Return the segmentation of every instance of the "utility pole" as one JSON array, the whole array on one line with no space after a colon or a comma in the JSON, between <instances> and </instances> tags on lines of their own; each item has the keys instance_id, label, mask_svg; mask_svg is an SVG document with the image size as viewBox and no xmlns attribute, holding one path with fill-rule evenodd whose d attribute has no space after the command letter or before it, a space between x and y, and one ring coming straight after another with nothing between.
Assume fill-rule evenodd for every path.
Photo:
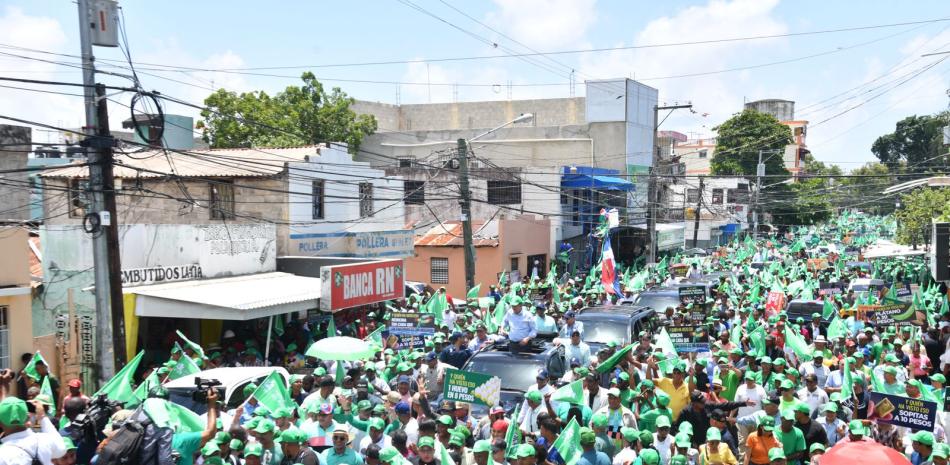
<instances>
[{"instance_id":1,"label":"utility pole","mask_svg":"<svg viewBox=\"0 0 950 465\"><path fill-rule=\"evenodd\" d=\"M468 149L466 140L462 138L457 140L457 147L459 167L459 177L461 216L463 231L463 240L465 267L465 275L466 293L474 287L475 271L475 262L472 225L471 222L471 194L469 188L468 157Z\"/></svg>"},{"instance_id":2,"label":"utility pole","mask_svg":"<svg viewBox=\"0 0 950 465\"><path fill-rule=\"evenodd\" d=\"M116 227L114 196L111 210L107 207L106 194L106 185L113 186L111 163L112 153L112 139L108 132L108 123L104 93L101 93L101 110L95 79L94 57L92 50L92 32L95 26L88 0L77 0L78 9L86 125L82 128L87 137L81 144L86 148L89 174L89 192L91 199L84 221L92 235L93 249L96 315L96 360L98 364L98 380L103 384L114 376L116 369L116 353L124 355L125 339L116 340L113 317L113 303L119 307L118 315L123 316L121 290L118 289L119 300L113 302L114 292L110 283L110 256L108 230ZM98 134L104 122L106 133L104 138ZM113 196L115 190L110 186L108 193ZM104 117L104 121L96 122L99 117ZM119 328L120 335L124 328Z\"/></svg>"},{"instance_id":3,"label":"utility pole","mask_svg":"<svg viewBox=\"0 0 950 465\"><path fill-rule=\"evenodd\" d=\"M704 190L704 177L699 175L699 193L697 203L697 207L695 212L694 229L692 243L693 241L693 248L697 248L698 236L698 229L700 224L700 220Z\"/></svg>"},{"instance_id":4,"label":"utility pole","mask_svg":"<svg viewBox=\"0 0 950 465\"><path fill-rule=\"evenodd\" d=\"M658 129L664 120L660 122L658 116L660 110L671 110L667 117L676 109L692 109L691 103L684 105L660 106L654 105L654 125L652 158L648 183L647 202L647 234L649 241L649 245L647 251L647 264L655 263L657 254L656 233L657 208L659 197L659 190L657 185L658 167L660 156L660 148L658 144Z\"/></svg>"},{"instance_id":5,"label":"utility pole","mask_svg":"<svg viewBox=\"0 0 950 465\"><path fill-rule=\"evenodd\" d=\"M760 148L758 155L758 162L756 170L756 185L752 211L753 217L753 237L756 241L758 238L759 215L758 206L759 196L761 188L761 180L765 173L765 166L762 161L763 155L763 150Z\"/></svg>"}]
</instances>

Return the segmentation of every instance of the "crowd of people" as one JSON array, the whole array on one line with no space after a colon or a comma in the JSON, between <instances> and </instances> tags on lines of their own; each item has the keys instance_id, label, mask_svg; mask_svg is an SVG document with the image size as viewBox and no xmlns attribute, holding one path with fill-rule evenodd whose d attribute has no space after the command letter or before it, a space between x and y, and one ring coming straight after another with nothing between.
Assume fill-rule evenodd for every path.
<instances>
[{"instance_id":1,"label":"crowd of people","mask_svg":"<svg viewBox=\"0 0 950 465\"><path fill-rule=\"evenodd\" d=\"M25 370L0 372L0 465L118 463L116 455L133 420L149 421L169 432L170 456L148 464L263 465L639 465L820 465L825 454L852 443L875 444L899 454L911 465L946 465L950 451L945 433L944 388L950 369L950 319L946 286L932 281L922 260L901 258L862 260L865 248L894 231L889 220L851 214L823 227L795 229L784 235L734 241L703 257L670 256L653 266L619 270L616 284L603 281L598 265L584 275L557 274L491 285L486 297L472 295L460 306L440 288L428 295L392 302L356 323L325 328L296 321L285 326L271 348L263 351L258 328L227 332L220 345L205 349L181 336L165 364L142 363L129 387L96 392L114 401L107 421L93 434L79 426L98 396L86 397L79 380L70 380L63 395L42 362L28 356ZM515 406L479 406L441 399L447 369L460 369L479 350L505 350L514 354L552 345L563 345L564 372L538 367L533 385L507 387L524 393ZM163 384L185 363L201 368L281 365L292 373L281 401L252 383L238 393L247 399L228 411L217 390L208 389L200 422L179 420ZM621 305L644 290L685 283L708 283L705 297L656 310L648 327L626 341L609 342L596 352L585 341L585 327L576 317L590 306ZM359 361L322 360L305 355L312 341L344 334L364 338L376 346L375 355ZM436 330L417 346L388 336L386 323L393 311L433 314ZM888 394L934 406L933 424L911 428L884 412L872 393ZM865 310L906 301L915 318L883 324ZM666 327L695 325L698 342L685 352L673 345ZM793 300L820 301L823 309L806 317L789 317L783 303ZM888 284L857 291L848 284L864 278L880 278Z\"/></svg>"}]
</instances>

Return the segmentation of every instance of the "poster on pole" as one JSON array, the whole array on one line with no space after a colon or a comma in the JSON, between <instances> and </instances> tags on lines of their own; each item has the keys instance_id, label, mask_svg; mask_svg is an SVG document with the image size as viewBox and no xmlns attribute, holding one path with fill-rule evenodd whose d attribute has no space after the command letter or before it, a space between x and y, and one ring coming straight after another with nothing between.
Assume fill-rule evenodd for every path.
<instances>
[{"instance_id":1,"label":"poster on pole","mask_svg":"<svg viewBox=\"0 0 950 465\"><path fill-rule=\"evenodd\" d=\"M444 378L443 399L463 402L480 404L491 407L499 404L500 399L501 379L496 376L450 368L445 370Z\"/></svg>"},{"instance_id":2,"label":"poster on pole","mask_svg":"<svg viewBox=\"0 0 950 465\"><path fill-rule=\"evenodd\" d=\"M708 340L708 336L701 327L690 325L684 325L682 326L667 326L667 331L674 346L678 352L708 352L710 347Z\"/></svg>"},{"instance_id":3,"label":"poster on pole","mask_svg":"<svg viewBox=\"0 0 950 465\"><path fill-rule=\"evenodd\" d=\"M680 300L683 305L687 305L691 303L698 305L704 304L706 299L706 291L705 287L700 285L701 286L685 286L679 287L678 291Z\"/></svg>"},{"instance_id":4,"label":"poster on pole","mask_svg":"<svg viewBox=\"0 0 950 465\"><path fill-rule=\"evenodd\" d=\"M926 322L927 317L925 311L919 311L912 307L910 303L895 303L880 305L875 309L868 316L869 321L873 321L876 326L900 324L907 324L917 326L923 326Z\"/></svg>"},{"instance_id":5,"label":"poster on pole","mask_svg":"<svg viewBox=\"0 0 950 465\"><path fill-rule=\"evenodd\" d=\"M916 430L934 431L936 421L937 403L935 402L876 392L871 391L868 407L868 419L905 427Z\"/></svg>"}]
</instances>

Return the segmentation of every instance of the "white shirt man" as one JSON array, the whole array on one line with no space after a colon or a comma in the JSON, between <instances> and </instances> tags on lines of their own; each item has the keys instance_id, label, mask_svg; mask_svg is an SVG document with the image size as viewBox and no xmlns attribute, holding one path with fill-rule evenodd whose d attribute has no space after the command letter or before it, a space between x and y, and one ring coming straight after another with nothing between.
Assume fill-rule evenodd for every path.
<instances>
[{"instance_id":1,"label":"white shirt man","mask_svg":"<svg viewBox=\"0 0 950 465\"><path fill-rule=\"evenodd\" d=\"M751 399L756 402L756 406L743 406L738 409L738 416L743 417L747 416L760 409L760 401L766 397L766 393L763 387L755 383L754 376L750 380L748 376L745 382L737 388L735 395L735 402L744 402Z\"/></svg>"},{"instance_id":2,"label":"white shirt man","mask_svg":"<svg viewBox=\"0 0 950 465\"><path fill-rule=\"evenodd\" d=\"M807 375L802 378L805 380L806 387L801 389L797 392L797 396L800 400L808 405L811 413L815 412L820 406L828 402L829 398L827 394L824 390L817 387L817 380L815 375Z\"/></svg>"},{"instance_id":3,"label":"white shirt man","mask_svg":"<svg viewBox=\"0 0 950 465\"><path fill-rule=\"evenodd\" d=\"M53 459L59 459L66 454L65 444L48 417L44 416L41 422L41 433L36 433L29 428L6 436L0 439L0 465L29 465L35 457L45 465L53 465Z\"/></svg>"},{"instance_id":4,"label":"white shirt man","mask_svg":"<svg viewBox=\"0 0 950 465\"><path fill-rule=\"evenodd\" d=\"M594 387L598 391L592 394L590 389L588 389L588 385L594 386L597 382L589 377L589 378L584 381L585 387L583 391L583 402L594 412L596 412L603 408L607 405L607 390L598 385Z\"/></svg>"}]
</instances>

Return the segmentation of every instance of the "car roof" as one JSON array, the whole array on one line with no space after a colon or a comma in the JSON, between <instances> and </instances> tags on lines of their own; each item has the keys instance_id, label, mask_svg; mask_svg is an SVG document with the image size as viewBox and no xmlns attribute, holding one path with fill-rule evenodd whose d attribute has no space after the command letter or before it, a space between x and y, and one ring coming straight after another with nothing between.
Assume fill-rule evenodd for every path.
<instances>
[{"instance_id":1,"label":"car roof","mask_svg":"<svg viewBox=\"0 0 950 465\"><path fill-rule=\"evenodd\" d=\"M587 307L582 309L578 312L578 317L598 315L598 316L617 317L625 317L647 311L649 311L649 308L644 306L628 305L606 305L602 306Z\"/></svg>"},{"instance_id":2,"label":"car roof","mask_svg":"<svg viewBox=\"0 0 950 465\"><path fill-rule=\"evenodd\" d=\"M194 378L199 377L203 379L215 379L221 382L223 386L227 387L264 376L268 375L274 371L279 371L284 375L285 379L290 378L288 373L283 367L223 367L206 370L170 381L163 386L167 388L194 388Z\"/></svg>"}]
</instances>

